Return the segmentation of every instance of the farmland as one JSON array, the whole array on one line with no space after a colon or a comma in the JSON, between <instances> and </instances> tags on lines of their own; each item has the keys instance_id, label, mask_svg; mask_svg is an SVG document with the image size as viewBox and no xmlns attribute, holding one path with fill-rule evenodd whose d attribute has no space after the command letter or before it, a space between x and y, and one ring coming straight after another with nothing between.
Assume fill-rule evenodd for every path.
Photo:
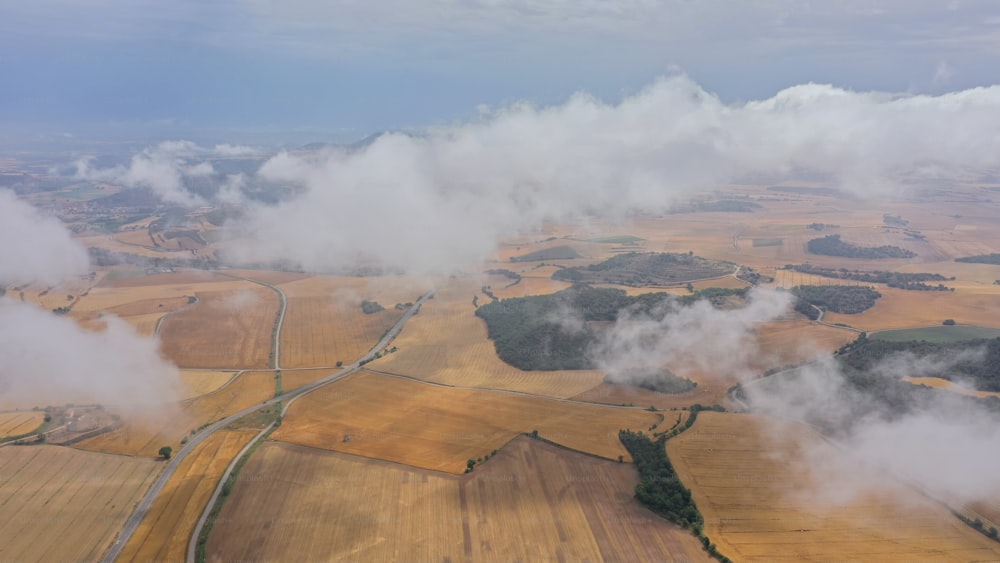
<instances>
[{"instance_id":1,"label":"farmland","mask_svg":"<svg viewBox=\"0 0 1000 563\"><path fill-rule=\"evenodd\" d=\"M598 370L524 371L507 364L498 358L492 341L488 339L485 323L474 315L472 297L480 291L475 279L460 278L450 281L439 290L433 300L427 302L393 342L398 351L372 363L373 369L406 375L433 382L454 385L514 390L543 395L566 398L583 392L599 384L604 376Z\"/></svg>"},{"instance_id":2,"label":"farmland","mask_svg":"<svg viewBox=\"0 0 1000 563\"><path fill-rule=\"evenodd\" d=\"M145 492L160 469L159 463L149 460L79 451L70 448L54 446L8 447L0 448L0 535L0 560L9 561L97 561L109 546L141 495Z\"/></svg>"},{"instance_id":3,"label":"farmland","mask_svg":"<svg viewBox=\"0 0 1000 563\"><path fill-rule=\"evenodd\" d=\"M207 560L261 559L466 560L597 560L602 559L708 561L700 545L691 534L664 521L637 504L631 493L637 478L631 466L595 459L522 437L517 438L469 475L458 477L362 458L274 442L264 444L243 470L208 540ZM375 495L398 500L376 508L368 502Z\"/></svg>"},{"instance_id":4,"label":"farmland","mask_svg":"<svg viewBox=\"0 0 1000 563\"><path fill-rule=\"evenodd\" d=\"M306 395L291 405L280 428L271 435L273 439L303 445L393 461L423 468L461 474L468 459L480 457L500 447L518 434L538 430L540 436L565 446L611 459L628 455L616 437L618 429L624 427L646 428L660 421L658 414L638 409L624 409L566 402L507 393L442 387L394 377L362 372Z\"/></svg>"},{"instance_id":5,"label":"farmland","mask_svg":"<svg viewBox=\"0 0 1000 563\"><path fill-rule=\"evenodd\" d=\"M667 443L668 454L683 482L691 488L694 498L705 520L705 533L716 542L720 551L737 561L770 560L993 560L1000 556L1000 545L977 533L954 517L947 509L878 472L849 464L825 463L821 474L807 470L806 452L821 459L837 460L838 452L807 427L748 415L702 412L693 427ZM850 484L865 483L865 489L850 497L833 499L828 496L840 488L850 490Z\"/></svg>"},{"instance_id":6,"label":"farmland","mask_svg":"<svg viewBox=\"0 0 1000 563\"><path fill-rule=\"evenodd\" d=\"M123 550L120 559L124 561L179 561L185 558L188 540L202 511L226 468L241 448L258 433L255 429L219 431L201 443L182 463L170 479Z\"/></svg>"},{"instance_id":7,"label":"farmland","mask_svg":"<svg viewBox=\"0 0 1000 563\"><path fill-rule=\"evenodd\" d=\"M279 303L277 295L270 289L252 286L247 282L246 286L234 291L217 291L197 293L198 302L172 315L164 321L160 332L164 356L183 368L265 368L269 366L273 328L278 313Z\"/></svg>"},{"instance_id":8,"label":"farmland","mask_svg":"<svg viewBox=\"0 0 1000 563\"><path fill-rule=\"evenodd\" d=\"M18 411L14 412L0 412L0 438L7 436L17 436L25 434L38 428L43 424L45 413L36 411Z\"/></svg>"},{"instance_id":9,"label":"farmland","mask_svg":"<svg viewBox=\"0 0 1000 563\"><path fill-rule=\"evenodd\" d=\"M318 276L286 283L280 286L287 296L288 308L281 336L282 356L282 367L292 368L301 367L335 366L338 361L349 362L367 352L402 315L403 311L395 309L394 304L412 302L422 293L418 285L415 289L413 280L322 276ZM372 314L365 314L360 307L362 300L378 301L386 309Z\"/></svg>"}]
</instances>

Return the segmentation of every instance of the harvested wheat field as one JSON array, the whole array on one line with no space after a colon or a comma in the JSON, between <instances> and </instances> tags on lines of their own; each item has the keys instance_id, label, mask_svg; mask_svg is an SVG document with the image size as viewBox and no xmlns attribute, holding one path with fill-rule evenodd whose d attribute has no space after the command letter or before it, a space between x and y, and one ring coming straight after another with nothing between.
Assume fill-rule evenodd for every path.
<instances>
[{"instance_id":1,"label":"harvested wheat field","mask_svg":"<svg viewBox=\"0 0 1000 563\"><path fill-rule=\"evenodd\" d=\"M512 441L470 475L455 477L383 462L274 442L263 445L243 470L208 540L207 561L224 561L248 559L458 561L526 560L709 561L696 538L643 508L631 496L638 477L632 466L597 459L522 437Z\"/></svg>"},{"instance_id":2,"label":"harvested wheat field","mask_svg":"<svg viewBox=\"0 0 1000 563\"><path fill-rule=\"evenodd\" d=\"M16 412L6 412L0 413L0 438L7 436L16 436L25 434L38 428L43 424L45 413L40 411L18 411Z\"/></svg>"},{"instance_id":3,"label":"harvested wheat field","mask_svg":"<svg viewBox=\"0 0 1000 563\"><path fill-rule=\"evenodd\" d=\"M902 380L909 383L943 390L964 395L978 397L1000 397L1000 392L981 391L966 387L946 379L935 377L903 377Z\"/></svg>"},{"instance_id":4,"label":"harvested wheat field","mask_svg":"<svg viewBox=\"0 0 1000 563\"><path fill-rule=\"evenodd\" d=\"M273 372L244 372L229 384L215 392L203 395L172 407L165 406L158 419L143 420L136 415L130 417L123 415L123 426L115 430L78 443L75 447L96 451L148 457L155 457L160 447L166 444L179 449L181 439L192 431L207 423L213 422L274 397L275 383Z\"/></svg>"},{"instance_id":5,"label":"harvested wheat field","mask_svg":"<svg viewBox=\"0 0 1000 563\"><path fill-rule=\"evenodd\" d=\"M659 409L670 409L685 408L697 403L704 405L720 404L725 402L728 387L726 383L699 384L696 388L683 393L669 394L654 391L634 386L603 383L573 397L572 400L610 405L623 405L643 407L653 406ZM736 380L727 384L731 386Z\"/></svg>"},{"instance_id":6,"label":"harvested wheat field","mask_svg":"<svg viewBox=\"0 0 1000 563\"><path fill-rule=\"evenodd\" d=\"M198 446L181 464L169 480L122 551L118 561L181 561L185 559L188 540L204 508L227 467L236 455L259 432L251 429L232 431L227 430L214 433Z\"/></svg>"},{"instance_id":7,"label":"harvested wheat field","mask_svg":"<svg viewBox=\"0 0 1000 563\"><path fill-rule=\"evenodd\" d=\"M859 334L853 331L826 326L804 319L781 321L760 324L754 331L761 354L753 367L761 371L780 366L805 362L822 355L828 355L846 344L855 340Z\"/></svg>"},{"instance_id":8,"label":"harvested wheat field","mask_svg":"<svg viewBox=\"0 0 1000 563\"><path fill-rule=\"evenodd\" d=\"M538 430L542 437L565 446L611 459L629 455L617 439L620 428L646 428L661 420L663 415L639 409L628 409L568 402L501 392L448 388L401 378L361 372L305 395L290 406L281 426L271 437L277 440L399 462L423 468L461 474L468 459L480 457L500 447L518 434Z\"/></svg>"},{"instance_id":9,"label":"harvested wheat field","mask_svg":"<svg viewBox=\"0 0 1000 563\"><path fill-rule=\"evenodd\" d=\"M163 355L180 367L199 368L237 369L268 368L271 360L272 337L279 309L279 298L273 290L242 282L244 286L238 290L203 292L197 294L198 302L173 314L163 321L160 330Z\"/></svg>"},{"instance_id":10,"label":"harvested wheat field","mask_svg":"<svg viewBox=\"0 0 1000 563\"><path fill-rule=\"evenodd\" d=\"M555 293L573 285L567 282L532 276L524 276L515 284L511 285L513 280L500 276L490 275L485 283L491 286L490 291L498 298L503 299ZM480 293L479 298L480 302L485 303L489 301L489 297Z\"/></svg>"},{"instance_id":11,"label":"harvested wheat field","mask_svg":"<svg viewBox=\"0 0 1000 563\"><path fill-rule=\"evenodd\" d=\"M156 461L80 451L57 446L0 447L0 544L0 561L97 561L109 547L135 505L151 484L162 465Z\"/></svg>"},{"instance_id":12,"label":"harvested wheat field","mask_svg":"<svg viewBox=\"0 0 1000 563\"><path fill-rule=\"evenodd\" d=\"M882 298L878 299L874 307L862 313L851 315L827 313L822 320L831 323L842 323L868 331L940 325L947 319L952 319L961 324L973 324L987 327L1000 328L1000 285L983 286L978 284L960 285L951 283L957 287L956 292L944 291L908 291L899 289L879 287Z\"/></svg>"},{"instance_id":13,"label":"harvested wheat field","mask_svg":"<svg viewBox=\"0 0 1000 563\"><path fill-rule=\"evenodd\" d=\"M399 350L370 364L373 369L410 376L428 381L458 386L516 390L540 395L565 398L579 394L600 384L605 375L597 370L563 371L524 371L505 363L497 356L493 342L488 339L485 322L474 315L472 298L479 293L480 287L474 278L453 279L437 292L434 299L424 303L419 313L408 321L401 333L392 343Z\"/></svg>"},{"instance_id":14,"label":"harvested wheat field","mask_svg":"<svg viewBox=\"0 0 1000 563\"><path fill-rule=\"evenodd\" d=\"M185 369L187 370L180 370L181 380L181 401L192 399L215 391L234 380L238 372L230 371L196 370Z\"/></svg>"},{"instance_id":15,"label":"harvested wheat field","mask_svg":"<svg viewBox=\"0 0 1000 563\"><path fill-rule=\"evenodd\" d=\"M423 292L413 279L398 277L374 278L316 276L280 285L287 298L287 310L281 333L281 365L288 368L334 366L339 361L350 363L365 354L404 313L406 309L397 309L394 305L414 302ZM363 300L378 302L385 310L367 314L361 308Z\"/></svg>"},{"instance_id":16,"label":"harvested wheat field","mask_svg":"<svg viewBox=\"0 0 1000 563\"><path fill-rule=\"evenodd\" d=\"M722 553L737 561L814 561L847 560L922 561L995 560L1000 558L1000 546L959 521L948 509L876 471L854 465L831 463L805 465L805 451L811 459L840 460L839 452L808 427L752 415L702 412L693 427L667 443L668 454L682 481L691 488L694 499L705 519L705 531ZM846 483L863 483L868 487L852 497L834 498L844 493Z\"/></svg>"}]
</instances>

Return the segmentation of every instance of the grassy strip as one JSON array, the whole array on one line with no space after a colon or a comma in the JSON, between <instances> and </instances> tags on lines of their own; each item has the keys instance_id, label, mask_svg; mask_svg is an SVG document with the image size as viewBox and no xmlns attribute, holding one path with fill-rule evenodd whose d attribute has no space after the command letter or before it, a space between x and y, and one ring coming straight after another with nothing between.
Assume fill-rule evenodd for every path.
<instances>
[{"instance_id":1,"label":"grassy strip","mask_svg":"<svg viewBox=\"0 0 1000 563\"><path fill-rule=\"evenodd\" d=\"M213 506L199 535L197 542L195 560L199 563L204 563L206 559L207 541L214 524L223 507L228 496L238 479L240 471L261 444L266 441L269 437L280 425L280 417L273 427L259 439L254 444L239 461L223 486L220 496Z\"/></svg>"}]
</instances>

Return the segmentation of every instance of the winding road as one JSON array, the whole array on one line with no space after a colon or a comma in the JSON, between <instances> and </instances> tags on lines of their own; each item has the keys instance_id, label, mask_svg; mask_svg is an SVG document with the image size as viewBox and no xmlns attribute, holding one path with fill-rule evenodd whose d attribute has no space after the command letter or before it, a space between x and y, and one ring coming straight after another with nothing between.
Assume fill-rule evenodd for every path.
<instances>
[{"instance_id":1,"label":"winding road","mask_svg":"<svg viewBox=\"0 0 1000 563\"><path fill-rule=\"evenodd\" d=\"M338 372L299 388L228 416L210 425L190 438L187 444L177 452L137 506L126 522L123 529L102 561L108 563L116 561L157 497L184 459L212 434L244 416L282 401L288 401L284 408L283 413L294 399L330 383L337 381L359 370L362 364L374 358L375 354L387 346L399 333L405 324L419 309L424 302L432 297L436 290L431 290L417 300L415 304L386 333L379 342L364 355L353 363L342 367ZM275 369L279 366L280 328L284 319L287 302L283 292L275 286L245 278L239 278L273 288L281 297L281 305L273 343L274 351ZM213 504L222 488L218 486L208 506ZM206 514L202 514L198 529L203 525Z\"/></svg>"}]
</instances>

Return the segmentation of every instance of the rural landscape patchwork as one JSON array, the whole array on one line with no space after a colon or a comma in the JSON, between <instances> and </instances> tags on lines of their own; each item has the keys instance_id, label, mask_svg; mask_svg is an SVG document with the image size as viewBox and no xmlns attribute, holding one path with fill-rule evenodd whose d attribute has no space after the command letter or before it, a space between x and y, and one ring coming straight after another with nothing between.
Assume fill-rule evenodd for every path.
<instances>
[{"instance_id":1,"label":"rural landscape patchwork","mask_svg":"<svg viewBox=\"0 0 1000 563\"><path fill-rule=\"evenodd\" d=\"M982 180L956 185L916 185L901 194L874 199L820 182L733 183L695 194L661 211L637 210L613 219L586 213L507 234L482 261L458 267L427 252L429 268L408 268L404 257L359 245L341 268L304 268L298 258L251 261L255 201L294 201L302 187L258 173L285 161L314 162L356 160L396 140L388 136L363 147L313 146L278 153L229 156L206 150L172 156L176 166L243 171L242 202L226 202L223 183L189 182L181 189L204 205L170 203L149 186L129 187L116 176L155 157L141 152L98 179L51 174L53 163L25 157L4 159L4 210L52 249L6 267L1 309L6 370L0 400L0 561L469 560L992 560L1000 558L1000 487L995 462L1000 401L1000 184ZM343 252L328 241L301 252Z\"/></svg>"},{"instance_id":2,"label":"rural landscape patchwork","mask_svg":"<svg viewBox=\"0 0 1000 563\"><path fill-rule=\"evenodd\" d=\"M287 0L31 1L0 3L0 563L494 562L1000 562L1000 3L995 0Z\"/></svg>"}]
</instances>

